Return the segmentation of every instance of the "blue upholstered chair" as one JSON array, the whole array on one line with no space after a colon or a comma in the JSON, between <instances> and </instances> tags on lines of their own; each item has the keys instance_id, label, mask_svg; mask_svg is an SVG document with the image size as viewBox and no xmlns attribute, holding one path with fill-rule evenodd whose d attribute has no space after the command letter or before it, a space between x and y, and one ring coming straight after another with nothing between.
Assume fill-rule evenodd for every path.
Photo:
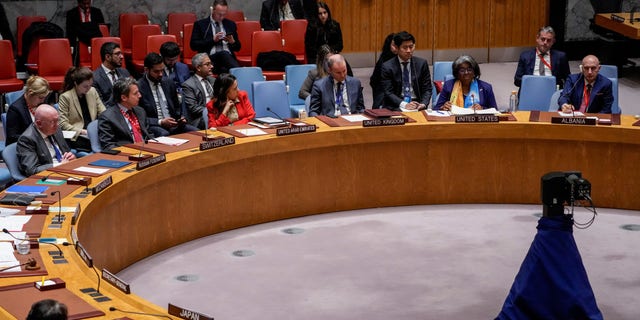
<instances>
[{"instance_id":1,"label":"blue upholstered chair","mask_svg":"<svg viewBox=\"0 0 640 320\"><path fill-rule=\"evenodd\" d=\"M287 65L285 68L285 81L287 89L288 95L291 114L292 117L297 117L298 113L301 109L305 109L305 105L304 100L300 99L298 95L301 86L308 74L309 70L314 69L316 65L310 64L306 64L302 65ZM308 107L306 110L308 111Z\"/></svg>"},{"instance_id":2,"label":"blue upholstered chair","mask_svg":"<svg viewBox=\"0 0 640 320\"><path fill-rule=\"evenodd\" d=\"M446 81L445 78L446 75L452 74L452 67L453 61L436 61L433 65L433 74L432 81ZM432 104L435 104L437 100L437 94L435 86L433 86L432 97Z\"/></svg>"},{"instance_id":3,"label":"blue upholstered chair","mask_svg":"<svg viewBox=\"0 0 640 320\"><path fill-rule=\"evenodd\" d=\"M16 147L18 143L13 143L5 147L6 148L2 152L2 156L7 167L14 181L18 182L26 178L21 172L19 168L19 164L18 160Z\"/></svg>"},{"instance_id":4,"label":"blue upholstered chair","mask_svg":"<svg viewBox=\"0 0 640 320\"><path fill-rule=\"evenodd\" d=\"M99 140L98 125L98 121L97 119L92 121L87 125L87 134L90 140L92 152L97 153L101 152L101 145Z\"/></svg>"},{"instance_id":5,"label":"blue upholstered chair","mask_svg":"<svg viewBox=\"0 0 640 320\"><path fill-rule=\"evenodd\" d=\"M273 81L259 81L253 82L253 89L255 102L254 107L256 113L256 117L264 117L285 118L290 115L290 108L285 85L283 80L277 80ZM266 109L269 108L271 112Z\"/></svg>"},{"instance_id":6,"label":"blue upholstered chair","mask_svg":"<svg viewBox=\"0 0 640 320\"><path fill-rule=\"evenodd\" d=\"M265 78L260 67L240 67L236 68L230 68L229 73L234 75L237 79L239 90L247 91L250 102L254 106L254 101L252 89L252 82L257 81L265 81Z\"/></svg>"},{"instance_id":7,"label":"blue upholstered chair","mask_svg":"<svg viewBox=\"0 0 640 320\"><path fill-rule=\"evenodd\" d=\"M553 94L556 90L556 81L555 76L539 76L525 75L523 77L520 92L519 105L518 109L521 110L532 111L530 110L549 111L549 103Z\"/></svg>"}]
</instances>

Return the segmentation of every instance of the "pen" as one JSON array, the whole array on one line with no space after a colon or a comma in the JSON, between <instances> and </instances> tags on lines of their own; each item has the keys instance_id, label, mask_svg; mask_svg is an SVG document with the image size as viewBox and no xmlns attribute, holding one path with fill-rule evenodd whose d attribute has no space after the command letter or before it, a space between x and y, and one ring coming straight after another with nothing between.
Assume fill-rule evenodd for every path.
<instances>
[{"instance_id":1,"label":"pen","mask_svg":"<svg viewBox=\"0 0 640 320\"><path fill-rule=\"evenodd\" d=\"M438 110L435 111L439 114L443 114L444 116L444 113Z\"/></svg>"},{"instance_id":2,"label":"pen","mask_svg":"<svg viewBox=\"0 0 640 320\"><path fill-rule=\"evenodd\" d=\"M41 285L42 288L44 285L45 280L45 276L42 276Z\"/></svg>"}]
</instances>

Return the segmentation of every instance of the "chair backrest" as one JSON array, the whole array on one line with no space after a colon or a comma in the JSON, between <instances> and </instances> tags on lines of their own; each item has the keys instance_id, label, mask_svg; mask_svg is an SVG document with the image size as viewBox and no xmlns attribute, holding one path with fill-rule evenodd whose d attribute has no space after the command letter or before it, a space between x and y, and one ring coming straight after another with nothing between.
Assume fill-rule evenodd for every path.
<instances>
[{"instance_id":1,"label":"chair backrest","mask_svg":"<svg viewBox=\"0 0 640 320\"><path fill-rule=\"evenodd\" d=\"M2 157L6 165L9 170L12 177L15 181L20 181L26 178L22 173L19 168L19 164L18 160L16 147L18 143L13 143L5 147L5 148L2 152Z\"/></svg>"},{"instance_id":2,"label":"chair backrest","mask_svg":"<svg viewBox=\"0 0 640 320\"><path fill-rule=\"evenodd\" d=\"M151 35L147 37L147 53L154 52L160 54L160 46L166 42L177 42L176 36L172 35Z\"/></svg>"},{"instance_id":3,"label":"chair backrest","mask_svg":"<svg viewBox=\"0 0 640 320\"><path fill-rule=\"evenodd\" d=\"M287 65L285 68L285 76L289 100L289 105L300 105L304 104L304 100L300 99L298 95L301 86L308 74L309 70L314 69L316 66L313 64L305 64L303 65Z\"/></svg>"},{"instance_id":4,"label":"chair backrest","mask_svg":"<svg viewBox=\"0 0 640 320\"><path fill-rule=\"evenodd\" d=\"M226 18L235 22L245 21L245 17L243 11L241 10L229 10L225 16L225 18Z\"/></svg>"},{"instance_id":5,"label":"chair backrest","mask_svg":"<svg viewBox=\"0 0 640 320\"><path fill-rule=\"evenodd\" d=\"M282 51L283 49L280 32L276 31L255 31L252 35L252 46L251 65L256 66L257 61L257 57L260 52L269 52L275 50Z\"/></svg>"},{"instance_id":6,"label":"chair backrest","mask_svg":"<svg viewBox=\"0 0 640 320\"><path fill-rule=\"evenodd\" d=\"M522 80L520 94L518 109L532 111L530 110L547 111L549 108L549 102L553 94L556 90L556 80L554 76L539 76L525 75Z\"/></svg>"},{"instance_id":7,"label":"chair backrest","mask_svg":"<svg viewBox=\"0 0 640 320\"><path fill-rule=\"evenodd\" d=\"M101 145L99 140L98 125L98 121L97 119L92 121L87 125L87 134L90 140L92 152L97 153L101 152Z\"/></svg>"},{"instance_id":8,"label":"chair backrest","mask_svg":"<svg viewBox=\"0 0 640 320\"><path fill-rule=\"evenodd\" d=\"M252 84L252 83L256 81L264 81L265 79L261 68L257 67L241 67L237 68L230 68L229 73L234 75L237 79L239 90L247 91L250 102L253 106L254 102Z\"/></svg>"},{"instance_id":9,"label":"chair backrest","mask_svg":"<svg viewBox=\"0 0 640 320\"><path fill-rule=\"evenodd\" d=\"M608 78L618 78L618 67L615 65L601 65L600 67L599 74L600 74Z\"/></svg>"},{"instance_id":10,"label":"chair backrest","mask_svg":"<svg viewBox=\"0 0 640 320\"><path fill-rule=\"evenodd\" d=\"M181 48L184 44L184 39L187 39L184 34L184 24L193 24L197 19L196 13L190 12L173 12L168 14L166 24L167 30L167 34L173 35L176 37L177 41L176 41Z\"/></svg>"},{"instance_id":11,"label":"chair backrest","mask_svg":"<svg viewBox=\"0 0 640 320\"><path fill-rule=\"evenodd\" d=\"M17 42L16 40L17 47L17 55L22 57L22 37L25 30L34 22L46 22L47 20L46 16L17 16Z\"/></svg>"},{"instance_id":12,"label":"chair backrest","mask_svg":"<svg viewBox=\"0 0 640 320\"><path fill-rule=\"evenodd\" d=\"M306 19L297 19L295 20L287 20L281 21L281 36L282 38L284 51L291 53L297 56L303 56L302 62L306 63L305 46L305 34L308 23Z\"/></svg>"},{"instance_id":13,"label":"chair backrest","mask_svg":"<svg viewBox=\"0 0 640 320\"><path fill-rule=\"evenodd\" d=\"M99 29L103 37L109 37L110 35L110 30L108 25L104 24L100 24L99 27Z\"/></svg>"},{"instance_id":14,"label":"chair backrest","mask_svg":"<svg viewBox=\"0 0 640 320\"><path fill-rule=\"evenodd\" d=\"M23 89L12 92L9 92L5 94L5 102L9 107L12 104L22 96L24 95L24 87Z\"/></svg>"},{"instance_id":15,"label":"chair backrest","mask_svg":"<svg viewBox=\"0 0 640 320\"><path fill-rule=\"evenodd\" d=\"M290 113L285 84L283 80L277 80L275 81L257 81L252 83L254 98L255 100L254 109L256 113L256 117L275 117L275 115L282 118L289 117ZM270 108L271 112L266 109Z\"/></svg>"},{"instance_id":16,"label":"chair backrest","mask_svg":"<svg viewBox=\"0 0 640 320\"><path fill-rule=\"evenodd\" d=\"M64 76L72 65L71 50L69 40L65 38L57 38L55 39L41 39L39 43L39 51L47 54L40 54L38 59L39 75L46 78L48 76Z\"/></svg>"},{"instance_id":17,"label":"chair backrest","mask_svg":"<svg viewBox=\"0 0 640 320\"><path fill-rule=\"evenodd\" d=\"M183 26L184 30L184 35L183 58L182 62L186 64L191 68L192 68L192 64L191 60L194 55L198 53L190 48L190 41L193 30L193 23L189 23L191 24L186 24Z\"/></svg>"},{"instance_id":18,"label":"chair backrest","mask_svg":"<svg viewBox=\"0 0 640 320\"><path fill-rule=\"evenodd\" d=\"M9 40L0 40L0 64L3 68L0 68L0 79L9 79L16 78L16 68L12 45Z\"/></svg>"},{"instance_id":19,"label":"chair backrest","mask_svg":"<svg viewBox=\"0 0 640 320\"><path fill-rule=\"evenodd\" d=\"M252 48L252 38L253 32L262 30L259 21L236 21L237 29L238 39L242 45L240 49L237 53L236 51L236 56L240 64L244 66L249 66L253 64L251 64Z\"/></svg>"},{"instance_id":20,"label":"chair backrest","mask_svg":"<svg viewBox=\"0 0 640 320\"><path fill-rule=\"evenodd\" d=\"M102 63L102 58L100 52L101 48L103 44L109 42L113 42L121 45L121 39L118 37L101 37L99 38L95 38L91 39L91 69L94 70ZM122 62L122 67L125 67L125 60L123 57Z\"/></svg>"},{"instance_id":21,"label":"chair backrest","mask_svg":"<svg viewBox=\"0 0 640 320\"><path fill-rule=\"evenodd\" d=\"M445 76L448 74L452 74L452 67L453 61L436 61L433 65L433 74L432 81L445 81ZM436 91L435 86L433 86L432 99L432 103L435 104L436 102L437 95Z\"/></svg>"},{"instance_id":22,"label":"chair backrest","mask_svg":"<svg viewBox=\"0 0 640 320\"><path fill-rule=\"evenodd\" d=\"M556 90L552 95L550 99L549 106L549 110L547 111L556 111L559 109L558 102L560 96L562 92L562 90Z\"/></svg>"},{"instance_id":23,"label":"chair backrest","mask_svg":"<svg viewBox=\"0 0 640 320\"><path fill-rule=\"evenodd\" d=\"M140 25L149 24L148 16L144 13L121 13L119 16L119 36L122 42L121 44L123 51L131 52L132 44L132 26L136 25Z\"/></svg>"},{"instance_id":24,"label":"chair backrest","mask_svg":"<svg viewBox=\"0 0 640 320\"><path fill-rule=\"evenodd\" d=\"M610 78L608 79L612 81L612 94L614 98L611 109L612 114L618 114L622 113L622 111L619 105L618 86L618 78Z\"/></svg>"},{"instance_id":25,"label":"chair backrest","mask_svg":"<svg viewBox=\"0 0 640 320\"><path fill-rule=\"evenodd\" d=\"M8 136L7 135L6 128L6 121L7 113L5 112L0 115L1 118L1 122L3 127L4 137Z\"/></svg>"},{"instance_id":26,"label":"chair backrest","mask_svg":"<svg viewBox=\"0 0 640 320\"><path fill-rule=\"evenodd\" d=\"M156 24L150 25L134 25L132 28L132 44L131 48L132 56L132 60L143 60L147 54L147 37L153 35L161 35L161 31L160 26Z\"/></svg>"}]
</instances>

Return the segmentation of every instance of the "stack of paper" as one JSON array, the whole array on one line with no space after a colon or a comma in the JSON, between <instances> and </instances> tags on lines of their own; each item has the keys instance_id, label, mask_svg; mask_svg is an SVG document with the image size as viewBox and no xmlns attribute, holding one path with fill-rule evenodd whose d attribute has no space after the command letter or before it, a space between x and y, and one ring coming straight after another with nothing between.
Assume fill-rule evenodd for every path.
<instances>
[{"instance_id":1,"label":"stack of paper","mask_svg":"<svg viewBox=\"0 0 640 320\"><path fill-rule=\"evenodd\" d=\"M159 137L149 140L149 141L154 143L158 143L171 146L178 146L183 144L189 142L189 140L169 137L163 136L164 137Z\"/></svg>"}]
</instances>

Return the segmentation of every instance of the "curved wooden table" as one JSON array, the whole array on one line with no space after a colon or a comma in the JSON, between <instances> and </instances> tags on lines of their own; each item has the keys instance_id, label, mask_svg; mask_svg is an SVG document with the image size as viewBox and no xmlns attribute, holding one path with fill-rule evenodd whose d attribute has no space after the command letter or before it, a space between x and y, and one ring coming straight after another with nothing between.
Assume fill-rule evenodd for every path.
<instances>
[{"instance_id":1,"label":"curved wooden table","mask_svg":"<svg viewBox=\"0 0 640 320\"><path fill-rule=\"evenodd\" d=\"M426 122L421 114L409 114L418 121L404 126L367 128L330 128L313 118L309 121L319 126L316 133L279 137L272 136L236 139L235 145L202 152L185 151L167 154L167 162L133 173L118 172L113 175L114 184L95 197L80 201L84 209L77 225L78 237L98 268L105 268L114 273L152 254L191 240L228 230L271 221L321 213L366 208L409 205L466 203L509 203L540 204L540 177L550 171L579 170L592 184L592 196L596 206L639 210L640 198L635 195L640 186L640 174L632 168L640 161L640 128L630 125L636 121L630 116L622 116L622 125L584 127L528 122L529 112L518 112L519 121L493 124L460 124L441 122ZM103 290L115 300L108 304L95 304L109 315L109 306L145 312L166 312L166 306L155 306L134 295L124 295L109 285L102 285ZM64 268L46 265L54 276L67 275L80 287L95 286L96 277L70 248L64 248L71 264ZM61 231L44 230L43 236L69 236L68 221ZM70 196L63 200L63 205L74 205L78 202Z\"/></svg>"}]
</instances>

